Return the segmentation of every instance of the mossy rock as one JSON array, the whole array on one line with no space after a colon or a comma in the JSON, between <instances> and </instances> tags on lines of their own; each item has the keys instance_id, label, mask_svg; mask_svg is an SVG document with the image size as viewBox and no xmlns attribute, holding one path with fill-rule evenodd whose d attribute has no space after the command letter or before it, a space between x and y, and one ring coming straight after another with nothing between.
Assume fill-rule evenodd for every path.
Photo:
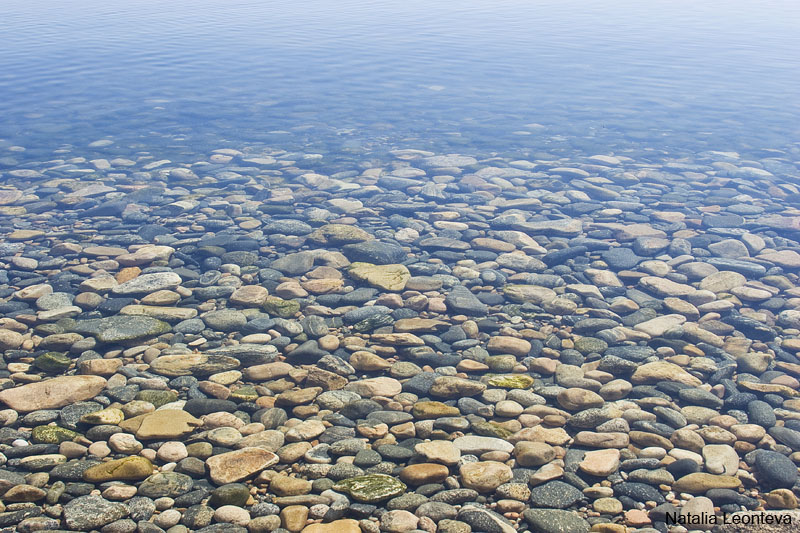
<instances>
[{"instance_id":1,"label":"mossy rock","mask_svg":"<svg viewBox=\"0 0 800 533\"><path fill-rule=\"evenodd\" d=\"M488 380L488 384L495 387L510 389L526 389L531 387L534 382L534 378L527 375L520 374L518 375L501 375L492 377Z\"/></svg>"},{"instance_id":2,"label":"mossy rock","mask_svg":"<svg viewBox=\"0 0 800 533\"><path fill-rule=\"evenodd\" d=\"M151 317L143 316L118 316L75 321L70 331L86 335L93 335L99 343L111 344L130 344L161 335L171 331L171 326L167 323Z\"/></svg>"},{"instance_id":3,"label":"mossy rock","mask_svg":"<svg viewBox=\"0 0 800 533\"><path fill-rule=\"evenodd\" d=\"M229 483L221 486L213 490L209 501L209 505L215 508L227 505L232 505L240 507L244 507L250 496L249 488L246 485L238 483Z\"/></svg>"},{"instance_id":4,"label":"mossy rock","mask_svg":"<svg viewBox=\"0 0 800 533\"><path fill-rule=\"evenodd\" d=\"M36 426L32 432L32 439L34 443L47 444L59 444L66 441L71 441L81 435L74 431L56 426Z\"/></svg>"},{"instance_id":5,"label":"mossy rock","mask_svg":"<svg viewBox=\"0 0 800 533\"><path fill-rule=\"evenodd\" d=\"M35 358L33 365L37 368L45 372L52 373L62 373L68 369L72 363L72 360L64 354L59 352L47 352Z\"/></svg>"},{"instance_id":6,"label":"mossy rock","mask_svg":"<svg viewBox=\"0 0 800 533\"><path fill-rule=\"evenodd\" d=\"M110 407L102 410L84 414L79 420L83 423L95 425L117 425L125 419L125 416L122 410Z\"/></svg>"},{"instance_id":7,"label":"mossy rock","mask_svg":"<svg viewBox=\"0 0 800 533\"><path fill-rule=\"evenodd\" d=\"M372 331L381 327L382 327L394 324L394 319L389 315L378 315L364 319L358 322L352 326L352 329L357 332L364 333Z\"/></svg>"},{"instance_id":8,"label":"mossy rock","mask_svg":"<svg viewBox=\"0 0 800 533\"><path fill-rule=\"evenodd\" d=\"M187 452L189 457L193 457L205 460L212 455L213 451L213 447L210 443L206 442L194 442L186 445Z\"/></svg>"},{"instance_id":9,"label":"mossy rock","mask_svg":"<svg viewBox=\"0 0 800 533\"><path fill-rule=\"evenodd\" d=\"M239 388L232 392L229 398L230 400L240 402L254 402L259 396L254 387L252 386L245 386Z\"/></svg>"},{"instance_id":10,"label":"mossy rock","mask_svg":"<svg viewBox=\"0 0 800 533\"><path fill-rule=\"evenodd\" d=\"M437 419L441 417L460 416L460 412L458 408L454 406L450 406L442 402L434 401L423 401L415 403L412 409L412 415L417 419Z\"/></svg>"},{"instance_id":11,"label":"mossy rock","mask_svg":"<svg viewBox=\"0 0 800 533\"><path fill-rule=\"evenodd\" d=\"M263 305L263 309L270 314L282 318L290 318L300 311L300 304L293 300L285 300L281 298L273 296L269 296Z\"/></svg>"},{"instance_id":12,"label":"mossy rock","mask_svg":"<svg viewBox=\"0 0 800 533\"><path fill-rule=\"evenodd\" d=\"M536 311L526 309L520 304L508 304L501 307L501 312L513 317L520 317L527 320L533 320L543 316L543 311L536 312Z\"/></svg>"},{"instance_id":13,"label":"mossy rock","mask_svg":"<svg viewBox=\"0 0 800 533\"><path fill-rule=\"evenodd\" d=\"M501 439L508 439L513 433L513 432L503 427L491 422L476 422L471 425L472 430L477 434L483 436L500 438Z\"/></svg>"},{"instance_id":14,"label":"mossy rock","mask_svg":"<svg viewBox=\"0 0 800 533\"><path fill-rule=\"evenodd\" d=\"M83 476L84 481L94 483L98 483L110 481L137 481L142 480L150 476L153 472L153 464L147 459L140 456L132 456L101 463L93 466L84 471Z\"/></svg>"},{"instance_id":15,"label":"mossy rock","mask_svg":"<svg viewBox=\"0 0 800 533\"><path fill-rule=\"evenodd\" d=\"M360 502L367 503L377 503L403 494L406 490L407 486L396 478L392 476L381 474L371 474L346 479L339 482L334 485L333 490L347 493L354 499Z\"/></svg>"},{"instance_id":16,"label":"mossy rock","mask_svg":"<svg viewBox=\"0 0 800 533\"><path fill-rule=\"evenodd\" d=\"M157 408L177 400L178 396L176 392L172 391L146 390L143 390L136 394L135 399L150 402Z\"/></svg>"}]
</instances>

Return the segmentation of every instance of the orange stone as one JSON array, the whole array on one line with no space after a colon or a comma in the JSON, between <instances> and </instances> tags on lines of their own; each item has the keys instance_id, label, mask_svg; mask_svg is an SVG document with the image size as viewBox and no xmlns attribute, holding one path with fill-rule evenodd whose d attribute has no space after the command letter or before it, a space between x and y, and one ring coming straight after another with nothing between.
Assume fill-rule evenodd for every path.
<instances>
[{"instance_id":1,"label":"orange stone","mask_svg":"<svg viewBox=\"0 0 800 533\"><path fill-rule=\"evenodd\" d=\"M625 516L625 521L627 525L634 527L642 527L650 524L651 522L646 511L637 509L626 511Z\"/></svg>"},{"instance_id":2,"label":"orange stone","mask_svg":"<svg viewBox=\"0 0 800 533\"><path fill-rule=\"evenodd\" d=\"M449 474L449 469L445 465L434 463L419 463L405 467L401 472L399 477L403 482L413 485L421 485L431 483L440 483L446 479Z\"/></svg>"},{"instance_id":3,"label":"orange stone","mask_svg":"<svg viewBox=\"0 0 800 533\"><path fill-rule=\"evenodd\" d=\"M119 271L115 277L116 281L120 284L138 277L142 270L138 267L127 267Z\"/></svg>"}]
</instances>

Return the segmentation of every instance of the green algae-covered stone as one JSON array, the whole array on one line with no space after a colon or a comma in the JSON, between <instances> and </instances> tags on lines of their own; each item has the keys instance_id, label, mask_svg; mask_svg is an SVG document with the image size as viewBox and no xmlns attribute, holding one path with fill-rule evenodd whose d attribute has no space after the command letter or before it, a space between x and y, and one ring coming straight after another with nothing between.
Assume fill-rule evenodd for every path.
<instances>
[{"instance_id":1,"label":"green algae-covered stone","mask_svg":"<svg viewBox=\"0 0 800 533\"><path fill-rule=\"evenodd\" d=\"M240 507L244 507L250 496L248 486L240 483L229 483L221 486L213 490L209 501L209 505L216 508L226 505L232 505Z\"/></svg>"},{"instance_id":2,"label":"green algae-covered stone","mask_svg":"<svg viewBox=\"0 0 800 533\"><path fill-rule=\"evenodd\" d=\"M252 386L243 386L236 390L231 393L229 399L233 401L246 402L254 402L259 396L254 387Z\"/></svg>"},{"instance_id":3,"label":"green algae-covered stone","mask_svg":"<svg viewBox=\"0 0 800 533\"><path fill-rule=\"evenodd\" d=\"M496 387L511 389L526 389L532 386L534 382L534 378L530 376L521 374L519 375L503 375L491 377L488 381L489 385Z\"/></svg>"},{"instance_id":4,"label":"green algae-covered stone","mask_svg":"<svg viewBox=\"0 0 800 533\"><path fill-rule=\"evenodd\" d=\"M153 404L157 408L169 403L176 401L178 397L177 393L173 391L147 390L143 390L138 392L135 398L137 400L146 401Z\"/></svg>"},{"instance_id":5,"label":"green algae-covered stone","mask_svg":"<svg viewBox=\"0 0 800 533\"><path fill-rule=\"evenodd\" d=\"M360 502L367 503L376 503L402 494L406 491L407 486L396 478L388 475L380 474L371 474L346 479L339 482L334 485L333 490L348 493L351 497Z\"/></svg>"},{"instance_id":6,"label":"green algae-covered stone","mask_svg":"<svg viewBox=\"0 0 800 533\"><path fill-rule=\"evenodd\" d=\"M494 423L490 422L476 422L471 425L474 432L479 435L482 436L494 437L502 439L508 439L513 433L513 432Z\"/></svg>"},{"instance_id":7,"label":"green algae-covered stone","mask_svg":"<svg viewBox=\"0 0 800 533\"><path fill-rule=\"evenodd\" d=\"M142 480L150 476L153 472L153 464L147 459L140 456L132 456L101 463L93 466L84 471L83 476L84 481L92 483L98 483L110 481L135 481Z\"/></svg>"},{"instance_id":8,"label":"green algae-covered stone","mask_svg":"<svg viewBox=\"0 0 800 533\"><path fill-rule=\"evenodd\" d=\"M75 321L71 325L71 331L85 335L92 335L101 343L112 344L116 343L127 344L158 336L171 331L171 326L167 323L157 319L145 316L114 316L110 317Z\"/></svg>"},{"instance_id":9,"label":"green algae-covered stone","mask_svg":"<svg viewBox=\"0 0 800 533\"><path fill-rule=\"evenodd\" d=\"M240 361L236 358L220 355L204 354L181 354L160 356L150 363L150 371L160 375L171 377L188 376L202 377L235 369L240 366Z\"/></svg>"},{"instance_id":10,"label":"green algae-covered stone","mask_svg":"<svg viewBox=\"0 0 800 533\"><path fill-rule=\"evenodd\" d=\"M99 411L96 411L82 415L79 422L95 425L117 425L125 419L124 413L119 409L110 407Z\"/></svg>"},{"instance_id":11,"label":"green algae-covered stone","mask_svg":"<svg viewBox=\"0 0 800 533\"><path fill-rule=\"evenodd\" d=\"M78 432L56 426L36 426L32 432L32 439L34 443L49 444L59 444L66 441L71 441L80 435Z\"/></svg>"},{"instance_id":12,"label":"green algae-covered stone","mask_svg":"<svg viewBox=\"0 0 800 533\"><path fill-rule=\"evenodd\" d=\"M460 412L458 408L454 406L450 406L442 402L434 401L423 401L415 403L412 409L412 415L417 419L436 419L443 417L460 416Z\"/></svg>"},{"instance_id":13,"label":"green algae-covered stone","mask_svg":"<svg viewBox=\"0 0 800 533\"><path fill-rule=\"evenodd\" d=\"M394 319L389 315L377 315L365 319L353 325L352 329L357 332L364 333L372 331L378 328L390 325L394 323Z\"/></svg>"},{"instance_id":14,"label":"green algae-covered stone","mask_svg":"<svg viewBox=\"0 0 800 533\"><path fill-rule=\"evenodd\" d=\"M282 318L290 318L300 311L300 304L293 300L286 300L273 296L269 296L263 306L264 310L271 315L272 315Z\"/></svg>"},{"instance_id":15,"label":"green algae-covered stone","mask_svg":"<svg viewBox=\"0 0 800 533\"><path fill-rule=\"evenodd\" d=\"M60 373L65 371L70 367L72 360L63 353L55 352L48 352L39 356L33 361L33 365L37 368L45 372L54 373Z\"/></svg>"}]
</instances>

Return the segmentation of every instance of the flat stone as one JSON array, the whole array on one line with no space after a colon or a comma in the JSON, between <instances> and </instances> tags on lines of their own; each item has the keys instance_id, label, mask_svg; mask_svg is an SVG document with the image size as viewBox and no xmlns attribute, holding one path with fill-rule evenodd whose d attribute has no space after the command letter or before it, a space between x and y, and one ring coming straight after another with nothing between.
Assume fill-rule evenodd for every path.
<instances>
[{"instance_id":1,"label":"flat stone","mask_svg":"<svg viewBox=\"0 0 800 533\"><path fill-rule=\"evenodd\" d=\"M601 477L607 477L614 473L618 469L620 461L620 451L617 449L607 449L605 450L595 450L587 452L579 465L580 470L591 475Z\"/></svg>"},{"instance_id":2,"label":"flat stone","mask_svg":"<svg viewBox=\"0 0 800 533\"><path fill-rule=\"evenodd\" d=\"M430 395L446 398L458 398L468 396L473 396L482 393L486 388L485 384L475 381L453 376L441 376L434 379L433 383L430 390Z\"/></svg>"},{"instance_id":3,"label":"flat stone","mask_svg":"<svg viewBox=\"0 0 800 533\"><path fill-rule=\"evenodd\" d=\"M359 476L343 480L334 485L333 490L344 492L348 494L357 501L367 503L376 503L399 495L405 492L407 488L406 485L394 477L382 474L369 474L371 475Z\"/></svg>"},{"instance_id":4,"label":"flat stone","mask_svg":"<svg viewBox=\"0 0 800 533\"><path fill-rule=\"evenodd\" d=\"M171 290L177 288L182 282L181 276L173 272L157 272L159 273L142 274L133 279L120 284L112 288L112 293L122 295L148 293L152 293L161 290Z\"/></svg>"},{"instance_id":5,"label":"flat stone","mask_svg":"<svg viewBox=\"0 0 800 533\"><path fill-rule=\"evenodd\" d=\"M463 463L460 468L460 473L463 486L467 488L475 490L481 493L491 492L497 488L498 486L511 480L513 476L511 468L502 463L494 461L482 461L482 462Z\"/></svg>"},{"instance_id":6,"label":"flat stone","mask_svg":"<svg viewBox=\"0 0 800 533\"><path fill-rule=\"evenodd\" d=\"M125 430L135 432L137 438L146 439L173 440L191 433L196 428L202 425L202 421L194 417L186 411L174 409L164 409L132 418L122 422L118 425Z\"/></svg>"},{"instance_id":7,"label":"flat stone","mask_svg":"<svg viewBox=\"0 0 800 533\"><path fill-rule=\"evenodd\" d=\"M491 353L511 354L519 357L523 357L527 356L531 349L531 343L526 340L514 337L498 335L490 338L486 349Z\"/></svg>"},{"instance_id":8,"label":"flat stone","mask_svg":"<svg viewBox=\"0 0 800 533\"><path fill-rule=\"evenodd\" d=\"M699 472L686 475L676 481L673 486L673 490L680 492L686 492L694 494L702 494L711 489L738 489L742 484L741 480L737 477L725 475L717 475Z\"/></svg>"},{"instance_id":9,"label":"flat stone","mask_svg":"<svg viewBox=\"0 0 800 533\"><path fill-rule=\"evenodd\" d=\"M433 463L417 463L406 467L401 471L399 476L402 481L411 485L420 485L432 483L440 483L444 481L449 474L449 469L445 465Z\"/></svg>"},{"instance_id":10,"label":"flat stone","mask_svg":"<svg viewBox=\"0 0 800 533\"><path fill-rule=\"evenodd\" d=\"M351 519L340 519L327 523L317 523L309 525L302 529L302 533L362 533L358 521Z\"/></svg>"},{"instance_id":11,"label":"flat stone","mask_svg":"<svg viewBox=\"0 0 800 533\"><path fill-rule=\"evenodd\" d=\"M590 525L587 522L574 512L554 509L528 509L523 514L525 520L530 526L532 531L536 531L542 533L588 533ZM617 533L608 531L604 533Z\"/></svg>"},{"instance_id":12,"label":"flat stone","mask_svg":"<svg viewBox=\"0 0 800 533\"><path fill-rule=\"evenodd\" d=\"M172 329L168 323L151 317L143 316L113 316L104 318L83 320L77 321L72 331L86 335L93 335L99 342L110 344L118 343L123 344L131 344L151 338L168 332Z\"/></svg>"},{"instance_id":13,"label":"flat stone","mask_svg":"<svg viewBox=\"0 0 800 533\"><path fill-rule=\"evenodd\" d=\"M467 288L461 285L457 285L448 292L445 298L445 304L451 312L459 314L465 314L469 316L485 316L488 312L488 306L482 302Z\"/></svg>"},{"instance_id":14,"label":"flat stone","mask_svg":"<svg viewBox=\"0 0 800 533\"><path fill-rule=\"evenodd\" d=\"M707 276L700 282L699 289L704 290L708 290L715 293L719 293L728 292L732 289L743 286L748 281L741 273L730 271L718 271Z\"/></svg>"},{"instance_id":15,"label":"flat stone","mask_svg":"<svg viewBox=\"0 0 800 533\"><path fill-rule=\"evenodd\" d=\"M445 465L456 465L461 457L461 452L451 441L437 440L433 441L420 443L415 445L415 451L429 461L441 463Z\"/></svg>"},{"instance_id":16,"label":"flat stone","mask_svg":"<svg viewBox=\"0 0 800 533\"><path fill-rule=\"evenodd\" d=\"M0 400L14 410L23 413L40 410L55 409L78 402L90 399L96 396L105 388L106 379L98 376L63 376L0 391Z\"/></svg>"},{"instance_id":17,"label":"flat stone","mask_svg":"<svg viewBox=\"0 0 800 533\"><path fill-rule=\"evenodd\" d=\"M129 513L128 509L124 504L116 502L110 502L99 496L89 495L75 498L64 506L63 515L65 524L70 530L81 531L88 531L98 529L107 524L126 517Z\"/></svg>"},{"instance_id":18,"label":"flat stone","mask_svg":"<svg viewBox=\"0 0 800 533\"><path fill-rule=\"evenodd\" d=\"M472 435L455 438L453 445L463 454L469 454L480 455L487 452L494 451L498 451L508 453L512 453L514 449L514 445L507 441L500 438Z\"/></svg>"},{"instance_id":19,"label":"flat stone","mask_svg":"<svg viewBox=\"0 0 800 533\"><path fill-rule=\"evenodd\" d=\"M367 263L357 262L350 265L348 272L350 276L357 280L366 282L374 287L388 291L402 291L405 287L411 275L407 267L398 264L378 265Z\"/></svg>"},{"instance_id":20,"label":"flat stone","mask_svg":"<svg viewBox=\"0 0 800 533\"><path fill-rule=\"evenodd\" d=\"M699 387L702 383L699 379L693 376L677 365L666 361L654 361L640 366L636 369L631 377L631 383L638 384L657 383L663 381L672 381L695 387Z\"/></svg>"},{"instance_id":21,"label":"flat stone","mask_svg":"<svg viewBox=\"0 0 800 533\"><path fill-rule=\"evenodd\" d=\"M191 376L203 377L218 373L236 369L240 366L240 362L234 358L225 356L201 354L192 354L166 355L154 359L150 364L150 370L154 373L170 377Z\"/></svg>"},{"instance_id":22,"label":"flat stone","mask_svg":"<svg viewBox=\"0 0 800 533\"><path fill-rule=\"evenodd\" d=\"M213 456L207 459L206 463L209 469L209 475L214 483L223 484L239 482L277 463L279 459L277 455L261 448L250 447Z\"/></svg>"},{"instance_id":23,"label":"flat stone","mask_svg":"<svg viewBox=\"0 0 800 533\"><path fill-rule=\"evenodd\" d=\"M561 481L551 481L535 487L531 491L531 505L535 507L541 507L555 509L565 509L572 506L583 498L582 492L573 486Z\"/></svg>"},{"instance_id":24,"label":"flat stone","mask_svg":"<svg viewBox=\"0 0 800 533\"><path fill-rule=\"evenodd\" d=\"M153 465L149 460L143 457L133 456L101 463L91 467L83 472L83 479L88 482L95 483L100 483L108 481L137 481L142 480L150 476L153 472Z\"/></svg>"}]
</instances>

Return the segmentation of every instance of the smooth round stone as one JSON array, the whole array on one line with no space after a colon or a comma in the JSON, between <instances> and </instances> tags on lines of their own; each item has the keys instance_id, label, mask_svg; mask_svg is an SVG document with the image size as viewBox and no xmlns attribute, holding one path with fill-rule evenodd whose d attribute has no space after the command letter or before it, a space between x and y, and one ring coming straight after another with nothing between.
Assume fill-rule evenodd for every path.
<instances>
[{"instance_id":1,"label":"smooth round stone","mask_svg":"<svg viewBox=\"0 0 800 533\"><path fill-rule=\"evenodd\" d=\"M466 463L461 465L460 470L463 485L468 488L481 492L488 492L492 491L502 484L511 480L513 476L511 469L506 465L502 463L493 461Z\"/></svg>"},{"instance_id":2,"label":"smooth round stone","mask_svg":"<svg viewBox=\"0 0 800 533\"><path fill-rule=\"evenodd\" d=\"M561 481L552 481L535 487L531 491L531 503L534 507L538 507L554 509L566 509L582 499L584 495L577 488Z\"/></svg>"},{"instance_id":3,"label":"smooth round stone","mask_svg":"<svg viewBox=\"0 0 800 533\"><path fill-rule=\"evenodd\" d=\"M605 402L599 394L589 390L578 388L569 388L560 392L557 397L557 401L562 408L571 411L579 411L591 408L602 407Z\"/></svg>"},{"instance_id":4,"label":"smooth round stone","mask_svg":"<svg viewBox=\"0 0 800 533\"><path fill-rule=\"evenodd\" d=\"M777 452L762 450L756 452L754 466L756 476L765 489L792 488L797 481L798 477L797 468L789 458Z\"/></svg>"},{"instance_id":5,"label":"smooth round stone","mask_svg":"<svg viewBox=\"0 0 800 533\"><path fill-rule=\"evenodd\" d=\"M303 479L283 475L279 475L274 477L270 484L270 491L279 496L296 496L311 493L312 486L311 482Z\"/></svg>"},{"instance_id":6,"label":"smooth round stone","mask_svg":"<svg viewBox=\"0 0 800 533\"><path fill-rule=\"evenodd\" d=\"M440 483L446 479L449 474L449 469L445 466L441 464L431 463L420 463L406 466L400 473L400 479L404 482L411 485L422 485L432 483Z\"/></svg>"},{"instance_id":7,"label":"smooth round stone","mask_svg":"<svg viewBox=\"0 0 800 533\"><path fill-rule=\"evenodd\" d=\"M341 481L334 486L334 490L346 492L357 501L367 503L373 503L385 500L403 493L407 489L406 485L391 476L380 474L372 474L368 475L354 477Z\"/></svg>"},{"instance_id":8,"label":"smooth round stone","mask_svg":"<svg viewBox=\"0 0 800 533\"><path fill-rule=\"evenodd\" d=\"M237 483L223 485L213 490L208 504L213 507L220 507L226 505L244 506L250 497L249 490L246 485Z\"/></svg>"},{"instance_id":9,"label":"smooth round stone","mask_svg":"<svg viewBox=\"0 0 800 533\"><path fill-rule=\"evenodd\" d=\"M554 448L548 444L541 442L520 441L515 445L514 454L517 462L520 466L529 467L540 466L550 462L555 458L556 453Z\"/></svg>"},{"instance_id":10,"label":"smooth round stone","mask_svg":"<svg viewBox=\"0 0 800 533\"><path fill-rule=\"evenodd\" d=\"M623 506L621 502L615 498L606 497L597 499L591 504L594 510L602 514L608 514L613 515L620 514L623 510Z\"/></svg>"},{"instance_id":11,"label":"smooth round stone","mask_svg":"<svg viewBox=\"0 0 800 533\"><path fill-rule=\"evenodd\" d=\"M381 531L385 531L389 533L405 533L416 529L420 519L409 511L403 510L392 510L381 515L380 522Z\"/></svg>"},{"instance_id":12,"label":"smooth round stone","mask_svg":"<svg viewBox=\"0 0 800 533\"><path fill-rule=\"evenodd\" d=\"M620 451L616 449L610 449L606 450L595 450L586 453L583 460L579 465L580 470L590 475L602 477L607 477L612 474L618 469L620 460Z\"/></svg>"},{"instance_id":13,"label":"smooth round stone","mask_svg":"<svg viewBox=\"0 0 800 533\"><path fill-rule=\"evenodd\" d=\"M495 414L499 416L510 418L516 417L520 415L524 410L523 406L518 403L514 401L508 400L504 400L499 402L495 405Z\"/></svg>"},{"instance_id":14,"label":"smooth round stone","mask_svg":"<svg viewBox=\"0 0 800 533\"><path fill-rule=\"evenodd\" d=\"M705 467L708 472L714 474L735 475L739 467L739 456L733 447L723 444L710 444L703 447L702 453L705 463Z\"/></svg>"},{"instance_id":15,"label":"smooth round stone","mask_svg":"<svg viewBox=\"0 0 800 533\"><path fill-rule=\"evenodd\" d=\"M231 505L226 505L218 508L214 513L214 520L217 522L226 523L230 523L242 526L246 526L251 519L250 514L247 510L237 506Z\"/></svg>"},{"instance_id":16,"label":"smooth round stone","mask_svg":"<svg viewBox=\"0 0 800 533\"><path fill-rule=\"evenodd\" d=\"M430 461L444 464L445 465L453 465L457 464L461 456L460 450L450 441L437 440L433 441L420 443L415 446L415 451Z\"/></svg>"}]
</instances>

